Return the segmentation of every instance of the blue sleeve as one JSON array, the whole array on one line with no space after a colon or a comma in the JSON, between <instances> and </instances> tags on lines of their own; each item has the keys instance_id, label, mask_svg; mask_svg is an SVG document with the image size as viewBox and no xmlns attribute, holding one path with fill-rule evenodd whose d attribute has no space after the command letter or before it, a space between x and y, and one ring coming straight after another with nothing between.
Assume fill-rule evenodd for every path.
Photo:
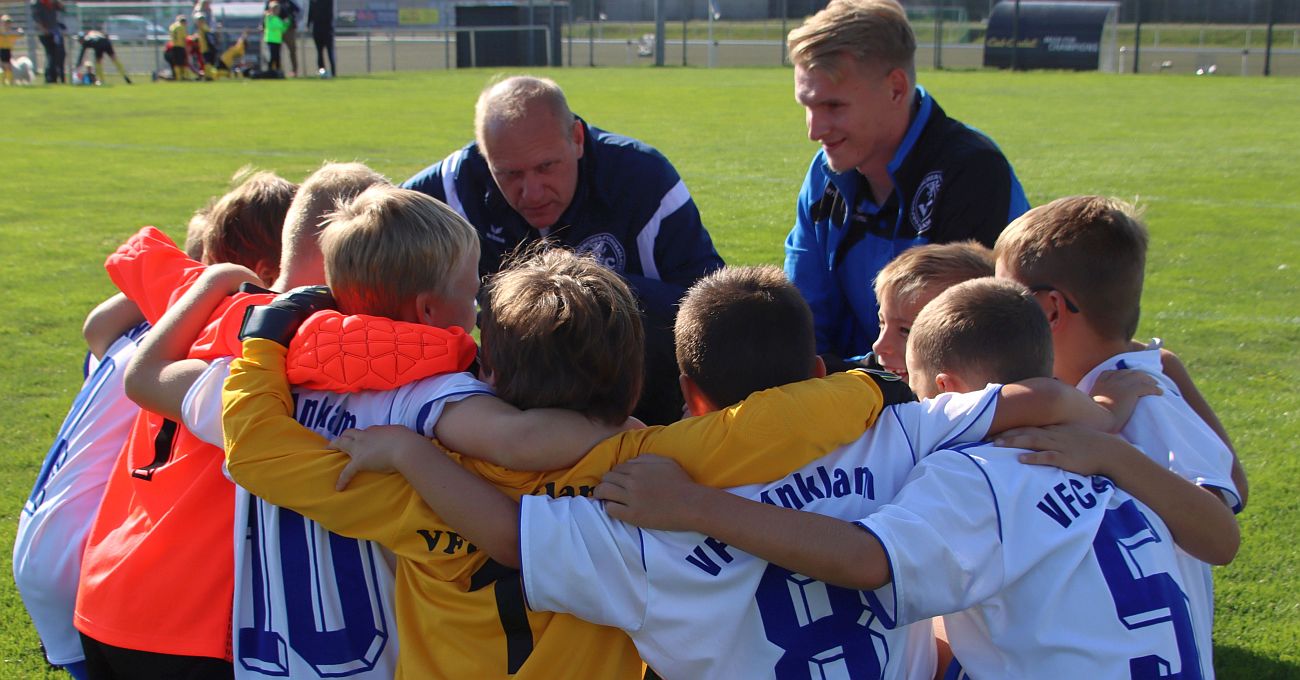
<instances>
[{"instance_id":1,"label":"blue sleeve","mask_svg":"<svg viewBox=\"0 0 1300 680\"><path fill-rule=\"evenodd\" d=\"M815 223L812 217L812 205L821 198L825 185L825 178L818 168L820 154L813 162L798 197L796 221L785 242L785 273L799 290L810 307L813 316L818 354L839 350L833 344L841 333L839 321L845 317L846 302L828 262L829 258L827 226Z\"/></svg>"},{"instance_id":2,"label":"blue sleeve","mask_svg":"<svg viewBox=\"0 0 1300 680\"><path fill-rule=\"evenodd\" d=\"M427 167L401 184L401 188L420 192L442 201L447 201L443 186L442 171L442 160Z\"/></svg>"},{"instance_id":3,"label":"blue sleeve","mask_svg":"<svg viewBox=\"0 0 1300 680\"><path fill-rule=\"evenodd\" d=\"M698 209L692 198L675 211L660 220L658 234L653 247L654 260L659 278L655 279L642 275L630 274L625 277L649 313L664 320L673 318L676 307L688 288L705 275L722 267L724 263L714 247L709 234L702 223Z\"/></svg>"}]
</instances>

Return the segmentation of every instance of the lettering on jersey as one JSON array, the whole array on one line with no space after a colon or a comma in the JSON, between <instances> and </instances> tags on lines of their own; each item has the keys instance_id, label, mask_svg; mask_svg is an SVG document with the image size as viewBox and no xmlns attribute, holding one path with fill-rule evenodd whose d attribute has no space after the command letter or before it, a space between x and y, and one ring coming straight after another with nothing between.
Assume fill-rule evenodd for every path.
<instances>
[{"instance_id":1,"label":"lettering on jersey","mask_svg":"<svg viewBox=\"0 0 1300 680\"><path fill-rule=\"evenodd\" d=\"M451 531L437 530L431 531L424 529L416 531L425 540L429 553L440 549L444 554L452 555L464 548L466 554L471 554L477 551L477 547L456 533Z\"/></svg>"},{"instance_id":2,"label":"lettering on jersey","mask_svg":"<svg viewBox=\"0 0 1300 680\"><path fill-rule=\"evenodd\" d=\"M845 497L851 494L863 496L868 499L875 499L874 476L868 467L863 466L852 468L850 472L840 468L828 469L824 466L818 466L812 474L806 475L795 473L789 477L789 481L763 491L758 498L761 502L793 509L801 509L807 504L816 500Z\"/></svg>"},{"instance_id":3,"label":"lettering on jersey","mask_svg":"<svg viewBox=\"0 0 1300 680\"><path fill-rule=\"evenodd\" d=\"M1093 492L1089 491L1086 485L1077 478L1072 477L1065 482L1059 483L1052 487L1037 504L1037 508L1064 528L1070 527L1075 518L1081 517L1082 512L1098 505L1097 499Z\"/></svg>"},{"instance_id":4,"label":"lettering on jersey","mask_svg":"<svg viewBox=\"0 0 1300 680\"><path fill-rule=\"evenodd\" d=\"M702 544L693 548L692 553L685 556L687 562L713 576L717 576L721 570L721 565L712 558L706 551L706 547L724 563L731 563L735 558L727 551L728 545L711 537L706 537Z\"/></svg>"},{"instance_id":5,"label":"lettering on jersey","mask_svg":"<svg viewBox=\"0 0 1300 680\"><path fill-rule=\"evenodd\" d=\"M296 419L305 426L319 433L334 437L347 429L356 427L357 419L354 414L338 406L327 397L319 400L309 398L295 399L295 404L297 411Z\"/></svg>"},{"instance_id":6,"label":"lettering on jersey","mask_svg":"<svg viewBox=\"0 0 1300 680\"><path fill-rule=\"evenodd\" d=\"M580 497L591 497L594 493L594 487L587 485L580 485L576 487L568 485L558 486L553 482L547 482L543 487L537 490L534 495L545 495L554 498L582 496Z\"/></svg>"},{"instance_id":7,"label":"lettering on jersey","mask_svg":"<svg viewBox=\"0 0 1300 680\"><path fill-rule=\"evenodd\" d=\"M580 242L574 250L578 255L591 255L603 266L615 272L623 272L626 264L626 254L622 245L616 237L608 233L601 233L588 237Z\"/></svg>"}]
</instances>

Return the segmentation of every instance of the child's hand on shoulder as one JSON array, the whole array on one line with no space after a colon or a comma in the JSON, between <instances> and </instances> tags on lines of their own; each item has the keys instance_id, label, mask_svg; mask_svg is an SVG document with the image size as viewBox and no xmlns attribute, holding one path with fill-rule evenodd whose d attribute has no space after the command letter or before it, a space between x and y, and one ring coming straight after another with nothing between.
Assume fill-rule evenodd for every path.
<instances>
[{"instance_id":1,"label":"child's hand on shoulder","mask_svg":"<svg viewBox=\"0 0 1300 680\"><path fill-rule=\"evenodd\" d=\"M1055 425L1041 428L1020 428L1007 431L997 437L996 444L1003 447L1029 449L1031 451L1018 456L1021 463L1055 467L1084 476L1101 475L1113 477L1124 463L1126 456L1143 454L1130 444L1117 436L1101 432L1091 428L1077 425Z\"/></svg>"},{"instance_id":2,"label":"child's hand on shoulder","mask_svg":"<svg viewBox=\"0 0 1300 680\"><path fill-rule=\"evenodd\" d=\"M363 430L349 429L330 442L330 447L342 451L350 457L350 461L341 472L336 484L336 491L344 491L351 480L358 472L367 471L385 473L399 471L399 462L405 456L427 455L434 447L432 441L405 427L398 425L381 425L367 428Z\"/></svg>"},{"instance_id":3,"label":"child's hand on shoulder","mask_svg":"<svg viewBox=\"0 0 1300 680\"><path fill-rule=\"evenodd\" d=\"M691 530L689 512L694 506L693 495L704 488L697 485L676 461L651 454L645 454L619 465L605 475L594 491L595 497L605 502L605 509L611 517L645 528L668 530Z\"/></svg>"},{"instance_id":4,"label":"child's hand on shoulder","mask_svg":"<svg viewBox=\"0 0 1300 680\"><path fill-rule=\"evenodd\" d=\"M1111 412L1115 420L1111 432L1117 432L1122 429L1132 415L1138 400L1145 396L1157 396L1164 393L1154 377L1143 371L1130 369L1109 370L1100 374L1092 389L1090 394L1097 403Z\"/></svg>"}]
</instances>

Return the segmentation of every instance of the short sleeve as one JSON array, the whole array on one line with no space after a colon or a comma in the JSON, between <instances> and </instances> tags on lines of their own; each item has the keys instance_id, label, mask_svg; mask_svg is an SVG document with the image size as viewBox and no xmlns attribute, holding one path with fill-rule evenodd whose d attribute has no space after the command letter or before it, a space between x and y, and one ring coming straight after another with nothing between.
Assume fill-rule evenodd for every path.
<instances>
[{"instance_id":1,"label":"short sleeve","mask_svg":"<svg viewBox=\"0 0 1300 680\"><path fill-rule=\"evenodd\" d=\"M1182 477L1200 486L1217 490L1234 512L1239 512L1242 508L1240 496L1231 478L1233 454L1189 407L1175 408L1164 400L1170 396L1139 399L1138 408L1120 433L1123 437L1142 450L1151 458Z\"/></svg>"},{"instance_id":2,"label":"short sleeve","mask_svg":"<svg viewBox=\"0 0 1300 680\"><path fill-rule=\"evenodd\" d=\"M960 452L947 450L938 452L918 465L896 498L857 524L878 538L889 558L891 583L875 592L898 626L966 609L1000 591L1004 576L1003 548L997 500L985 474L975 461Z\"/></svg>"},{"instance_id":3,"label":"short sleeve","mask_svg":"<svg viewBox=\"0 0 1300 680\"><path fill-rule=\"evenodd\" d=\"M934 451L958 444L980 441L986 437L993 421L1002 384L991 384L980 390L967 393L945 393L931 399L895 405L887 413L897 420L905 433L917 461Z\"/></svg>"},{"instance_id":4,"label":"short sleeve","mask_svg":"<svg viewBox=\"0 0 1300 680\"><path fill-rule=\"evenodd\" d=\"M182 401L181 412L184 426L201 441L220 448L224 447L222 424L222 391L224 382L229 373L230 358L220 358L211 362L207 368L191 386Z\"/></svg>"},{"instance_id":5,"label":"short sleeve","mask_svg":"<svg viewBox=\"0 0 1300 680\"><path fill-rule=\"evenodd\" d=\"M597 501L582 497L553 499L542 496L527 496L521 499L520 530L522 575L527 603L533 611L550 611L570 613L589 622L615 627L631 632L641 628L646 614L649 584L645 567L640 530L609 518Z\"/></svg>"}]
</instances>

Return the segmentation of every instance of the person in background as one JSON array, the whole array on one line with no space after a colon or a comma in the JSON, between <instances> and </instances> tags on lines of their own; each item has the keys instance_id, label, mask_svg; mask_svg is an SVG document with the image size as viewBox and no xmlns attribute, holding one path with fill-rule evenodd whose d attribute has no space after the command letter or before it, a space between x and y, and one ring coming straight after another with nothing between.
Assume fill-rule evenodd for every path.
<instances>
[{"instance_id":1,"label":"person in background","mask_svg":"<svg viewBox=\"0 0 1300 680\"><path fill-rule=\"evenodd\" d=\"M310 0L307 17L307 25L311 30L317 53L318 72L323 77L330 77L337 75L337 71L334 38L334 0ZM326 70L325 59L327 54L329 61L329 66Z\"/></svg>"},{"instance_id":2,"label":"person in background","mask_svg":"<svg viewBox=\"0 0 1300 680\"><path fill-rule=\"evenodd\" d=\"M58 15L65 10L61 0L33 0L31 4L32 15L39 33L39 39L46 52L45 83L61 83L66 82L65 64L66 50L63 33L63 26L60 22Z\"/></svg>"}]
</instances>

